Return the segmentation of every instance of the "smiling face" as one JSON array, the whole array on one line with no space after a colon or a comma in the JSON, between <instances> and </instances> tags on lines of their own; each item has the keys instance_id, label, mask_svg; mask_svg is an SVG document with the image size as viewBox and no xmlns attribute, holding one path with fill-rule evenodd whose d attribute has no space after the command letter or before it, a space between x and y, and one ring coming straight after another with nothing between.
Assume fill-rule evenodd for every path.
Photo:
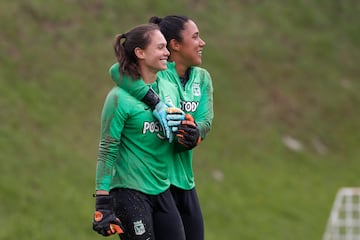
<instances>
[{"instance_id":1,"label":"smiling face","mask_svg":"<svg viewBox=\"0 0 360 240\"><path fill-rule=\"evenodd\" d=\"M138 49L140 48L135 49L137 57L139 58L139 63L141 68L144 69L146 68L148 70L145 72L151 72L155 73L161 70L163 70L167 68L167 60L170 53L166 47L167 43L164 37L160 31L158 30L154 30L156 31L151 32L150 38L151 38L149 45L144 49Z\"/></svg>"},{"instance_id":2,"label":"smiling face","mask_svg":"<svg viewBox=\"0 0 360 240\"><path fill-rule=\"evenodd\" d=\"M199 31L196 24L191 20L185 23L184 28L184 29L181 33L182 38L182 42L179 43L179 47L178 52L181 59L182 64L183 64L188 67L193 66L200 65L202 62L202 53L203 47L207 44L200 38Z\"/></svg>"}]
</instances>

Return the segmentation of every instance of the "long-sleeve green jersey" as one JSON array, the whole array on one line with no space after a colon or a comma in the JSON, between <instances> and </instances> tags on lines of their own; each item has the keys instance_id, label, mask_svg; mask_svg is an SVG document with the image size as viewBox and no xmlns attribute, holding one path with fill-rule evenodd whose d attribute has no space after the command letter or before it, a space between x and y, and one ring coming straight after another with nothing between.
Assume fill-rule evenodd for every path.
<instances>
[{"instance_id":1,"label":"long-sleeve green jersey","mask_svg":"<svg viewBox=\"0 0 360 240\"><path fill-rule=\"evenodd\" d=\"M164 135L159 122L154 118L151 110L143 103L124 90L116 86L107 95L103 108L101 118L101 131L96 172L96 190L103 190L107 191L119 187L133 189L149 194L155 195L165 191L170 186L170 182L168 173L169 165L173 157L173 144L170 144ZM170 98L174 105L179 105L177 89L167 81L158 77L157 81L151 86L159 95L163 101Z\"/></svg>"},{"instance_id":2,"label":"long-sleeve green jersey","mask_svg":"<svg viewBox=\"0 0 360 240\"><path fill-rule=\"evenodd\" d=\"M158 72L158 76L166 79L175 85L180 96L181 108L184 111L191 114L194 118L200 130L201 139L204 139L207 133L210 131L213 118L213 90L212 81L209 73L205 69L198 67L191 67L188 82L183 86L176 71L175 62L168 62L168 69ZM188 151L176 152L173 153L173 160L170 164L169 173L169 177L171 184L183 189L189 190L195 186L193 169L192 166L192 150ZM148 90L148 88L143 81L133 81L124 76L120 76L119 70L119 66L116 62L109 70L111 76L118 86L124 89L136 98L141 99L144 97Z\"/></svg>"}]
</instances>

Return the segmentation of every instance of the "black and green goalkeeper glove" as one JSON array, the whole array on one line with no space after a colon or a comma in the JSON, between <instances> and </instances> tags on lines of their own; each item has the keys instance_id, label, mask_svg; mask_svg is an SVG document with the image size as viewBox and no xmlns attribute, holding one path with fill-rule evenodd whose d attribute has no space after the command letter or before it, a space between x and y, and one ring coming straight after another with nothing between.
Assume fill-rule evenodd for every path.
<instances>
[{"instance_id":1,"label":"black and green goalkeeper glove","mask_svg":"<svg viewBox=\"0 0 360 240\"><path fill-rule=\"evenodd\" d=\"M194 120L194 118L189 114L185 114L185 120L181 121L181 123L178 127L177 138L178 136L178 141L186 150L190 150L197 146L197 145L201 142L200 131Z\"/></svg>"},{"instance_id":2,"label":"black and green goalkeeper glove","mask_svg":"<svg viewBox=\"0 0 360 240\"><path fill-rule=\"evenodd\" d=\"M104 236L108 236L118 233L116 234L121 234L124 232L123 227L119 219L116 217L111 208L111 196L107 195L95 195L96 199L96 210L94 214L93 225L93 230L100 234Z\"/></svg>"}]
</instances>

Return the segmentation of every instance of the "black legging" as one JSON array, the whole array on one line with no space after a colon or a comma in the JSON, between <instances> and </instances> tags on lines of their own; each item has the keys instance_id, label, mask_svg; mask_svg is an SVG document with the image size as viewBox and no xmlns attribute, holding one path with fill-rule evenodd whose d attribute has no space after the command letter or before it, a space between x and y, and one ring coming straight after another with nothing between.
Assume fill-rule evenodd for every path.
<instances>
[{"instance_id":1,"label":"black legging","mask_svg":"<svg viewBox=\"0 0 360 240\"><path fill-rule=\"evenodd\" d=\"M181 189L171 185L170 190L175 202L181 216L185 231L186 240L204 240L204 225L203 218L198 198L197 193L195 188L188 190Z\"/></svg>"},{"instance_id":2,"label":"black legging","mask_svg":"<svg viewBox=\"0 0 360 240\"><path fill-rule=\"evenodd\" d=\"M124 233L120 235L121 240L185 240L184 228L178 211L176 207L175 203L169 190L157 195L148 195L134 190L119 188L110 191L110 193L113 198L113 208L116 215L120 220L125 228Z\"/></svg>"}]
</instances>

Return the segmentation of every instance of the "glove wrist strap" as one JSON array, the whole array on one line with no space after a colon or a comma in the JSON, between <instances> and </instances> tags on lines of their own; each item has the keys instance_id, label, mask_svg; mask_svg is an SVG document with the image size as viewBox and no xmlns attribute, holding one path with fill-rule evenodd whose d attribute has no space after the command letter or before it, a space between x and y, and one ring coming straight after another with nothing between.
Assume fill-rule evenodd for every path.
<instances>
[{"instance_id":1,"label":"glove wrist strap","mask_svg":"<svg viewBox=\"0 0 360 240\"><path fill-rule=\"evenodd\" d=\"M154 110L156 105L160 102L160 98L159 97L152 88L149 88L148 92L146 94L141 100L143 102L147 105L153 110Z\"/></svg>"},{"instance_id":2,"label":"glove wrist strap","mask_svg":"<svg viewBox=\"0 0 360 240\"><path fill-rule=\"evenodd\" d=\"M95 196L96 198L96 204L95 206L96 210L103 209L107 210L111 210L111 203L112 197L109 195L97 195Z\"/></svg>"}]
</instances>

